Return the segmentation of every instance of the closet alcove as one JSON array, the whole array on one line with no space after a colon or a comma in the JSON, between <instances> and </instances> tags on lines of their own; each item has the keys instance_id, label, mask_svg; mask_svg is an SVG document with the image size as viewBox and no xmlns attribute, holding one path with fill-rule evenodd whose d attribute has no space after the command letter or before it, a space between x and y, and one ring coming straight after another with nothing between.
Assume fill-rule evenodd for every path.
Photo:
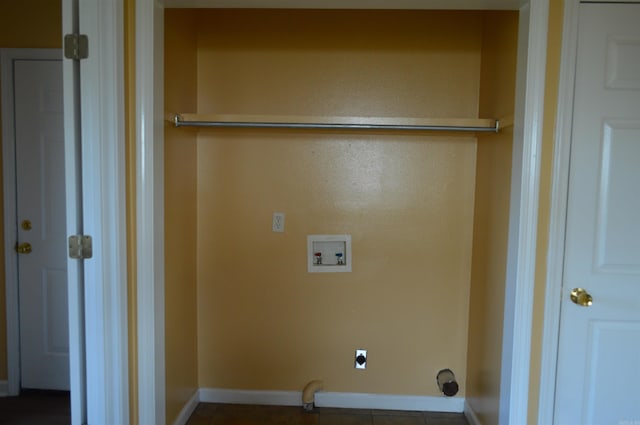
<instances>
[{"instance_id":1,"label":"closet alcove","mask_svg":"<svg viewBox=\"0 0 640 425\"><path fill-rule=\"evenodd\" d=\"M300 391L310 379L322 379L328 392L440 397L434 376L444 367L454 370L461 390L448 409L461 411L460 400L498 393L510 199L511 172L518 36L518 11L249 9L165 9L164 108L170 120L177 113L193 121L262 121L269 120L334 121L362 122L357 117L396 123L411 121L450 123L461 120L490 127L497 120L505 124L496 132L393 129L235 128L177 128L169 121L165 127L165 306L168 420L178 415L181 381L196 382L199 388L262 391ZM352 273L307 273L306 236L310 234L351 234L354 267ZM365 371L353 369L354 350L368 349L368 367ZM271 220L274 211L286 213L285 232L272 233ZM196 362L184 362L195 351Z\"/></svg>"}]
</instances>

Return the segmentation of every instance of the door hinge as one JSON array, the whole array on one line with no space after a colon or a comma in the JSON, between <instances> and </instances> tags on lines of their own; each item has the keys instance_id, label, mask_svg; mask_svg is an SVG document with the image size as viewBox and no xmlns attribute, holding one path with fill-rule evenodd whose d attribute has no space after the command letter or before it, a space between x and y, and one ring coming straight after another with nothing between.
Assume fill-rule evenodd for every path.
<instances>
[{"instance_id":1,"label":"door hinge","mask_svg":"<svg viewBox=\"0 0 640 425\"><path fill-rule=\"evenodd\" d=\"M81 34L66 34L64 37L64 54L65 58L70 59L76 60L85 59L88 57L88 36Z\"/></svg>"},{"instance_id":2,"label":"door hinge","mask_svg":"<svg viewBox=\"0 0 640 425\"><path fill-rule=\"evenodd\" d=\"M87 259L92 257L92 240L91 236L81 235L73 235L69 237L69 257L75 259Z\"/></svg>"}]
</instances>

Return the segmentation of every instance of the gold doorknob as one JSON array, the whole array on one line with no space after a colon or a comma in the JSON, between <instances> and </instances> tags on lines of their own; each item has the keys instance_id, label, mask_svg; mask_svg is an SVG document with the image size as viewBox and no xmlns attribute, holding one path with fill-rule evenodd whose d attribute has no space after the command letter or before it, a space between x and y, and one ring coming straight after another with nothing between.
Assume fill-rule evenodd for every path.
<instances>
[{"instance_id":1,"label":"gold doorknob","mask_svg":"<svg viewBox=\"0 0 640 425\"><path fill-rule=\"evenodd\" d=\"M593 303L593 298L585 289L581 288L575 288L571 290L570 297L571 301L576 304L585 307L590 307Z\"/></svg>"},{"instance_id":2,"label":"gold doorknob","mask_svg":"<svg viewBox=\"0 0 640 425\"><path fill-rule=\"evenodd\" d=\"M26 242L21 244L16 244L16 252L20 254L28 254L32 252L32 247L30 243Z\"/></svg>"}]
</instances>

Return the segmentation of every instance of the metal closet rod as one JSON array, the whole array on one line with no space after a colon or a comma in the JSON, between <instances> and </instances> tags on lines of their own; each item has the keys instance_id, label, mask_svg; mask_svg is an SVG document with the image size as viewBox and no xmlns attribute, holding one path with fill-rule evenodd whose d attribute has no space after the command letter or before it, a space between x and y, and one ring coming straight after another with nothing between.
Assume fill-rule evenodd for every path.
<instances>
[{"instance_id":1,"label":"metal closet rod","mask_svg":"<svg viewBox=\"0 0 640 425\"><path fill-rule=\"evenodd\" d=\"M500 129L500 120L495 120L494 126L487 127L483 126L447 125L393 124L359 123L335 123L329 122L325 123L313 122L285 122L253 121L221 121L189 120L185 121L180 114L174 114L172 121L176 127L195 127L218 128L269 128L292 129L339 129L356 130L360 129L371 130L406 130L429 131L481 132L487 132L498 133Z\"/></svg>"}]
</instances>

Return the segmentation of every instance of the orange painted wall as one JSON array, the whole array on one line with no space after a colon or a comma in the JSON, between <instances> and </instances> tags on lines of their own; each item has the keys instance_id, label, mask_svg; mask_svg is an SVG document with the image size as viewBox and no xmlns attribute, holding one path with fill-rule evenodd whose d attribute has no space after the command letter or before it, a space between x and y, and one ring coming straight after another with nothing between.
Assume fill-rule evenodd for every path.
<instances>
[{"instance_id":1,"label":"orange painted wall","mask_svg":"<svg viewBox=\"0 0 640 425\"><path fill-rule=\"evenodd\" d=\"M61 2L49 0L23 0L19 1L6 1L2 3L2 12L0 16L0 47L13 48L60 48L62 40L62 21Z\"/></svg>"},{"instance_id":2,"label":"orange painted wall","mask_svg":"<svg viewBox=\"0 0 640 425\"><path fill-rule=\"evenodd\" d=\"M198 135L198 371L200 387L270 390L299 390L311 379L323 379L327 391L399 394L438 395L434 377L439 369L450 366L458 375L464 396L466 386L468 305L475 181L476 139L470 135L318 131L201 130ZM199 11L198 16L198 109L200 113L478 117L483 15L479 12L243 11ZM308 274L306 270L306 234L347 232L353 236L353 273ZM355 348L368 348L370 361L367 371L355 371L353 361ZM286 212L286 229L284 234L271 233L272 211Z\"/></svg>"},{"instance_id":3,"label":"orange painted wall","mask_svg":"<svg viewBox=\"0 0 640 425\"><path fill-rule=\"evenodd\" d=\"M470 304L467 369L467 401L483 424L498 424L501 369L502 338L507 249L510 197L513 132L511 126L498 134L480 136L478 142L473 246ZM518 23L517 12L487 12L484 17L484 31L482 57L480 104L480 115L502 117L513 113L514 108Z\"/></svg>"},{"instance_id":4,"label":"orange painted wall","mask_svg":"<svg viewBox=\"0 0 640 425\"><path fill-rule=\"evenodd\" d=\"M0 48L60 48L62 37L61 2L47 0L3 1L0 17ZM6 313L4 260L0 264L0 381L8 379L6 349ZM3 218L0 204L0 240L4 240ZM2 187L1 156L0 159L0 200L2 197ZM0 258L4 259L4 244L0 245Z\"/></svg>"},{"instance_id":5,"label":"orange painted wall","mask_svg":"<svg viewBox=\"0 0 640 425\"><path fill-rule=\"evenodd\" d=\"M194 394L198 387L196 291L197 251L196 237L197 233L196 151L196 133L167 126L165 130L165 328L166 417L168 425L173 423L185 404ZM192 110L196 108L196 47L195 16L192 12L172 11L166 14L165 27L165 108L170 111Z\"/></svg>"},{"instance_id":6,"label":"orange painted wall","mask_svg":"<svg viewBox=\"0 0 640 425\"><path fill-rule=\"evenodd\" d=\"M135 80L136 61L135 50L135 0L124 0L125 80L125 114L126 118L125 127L126 164L127 232L127 256L128 304L129 384L129 409L130 425L138 424L138 387L137 306L137 268L136 211L136 111Z\"/></svg>"}]
</instances>

